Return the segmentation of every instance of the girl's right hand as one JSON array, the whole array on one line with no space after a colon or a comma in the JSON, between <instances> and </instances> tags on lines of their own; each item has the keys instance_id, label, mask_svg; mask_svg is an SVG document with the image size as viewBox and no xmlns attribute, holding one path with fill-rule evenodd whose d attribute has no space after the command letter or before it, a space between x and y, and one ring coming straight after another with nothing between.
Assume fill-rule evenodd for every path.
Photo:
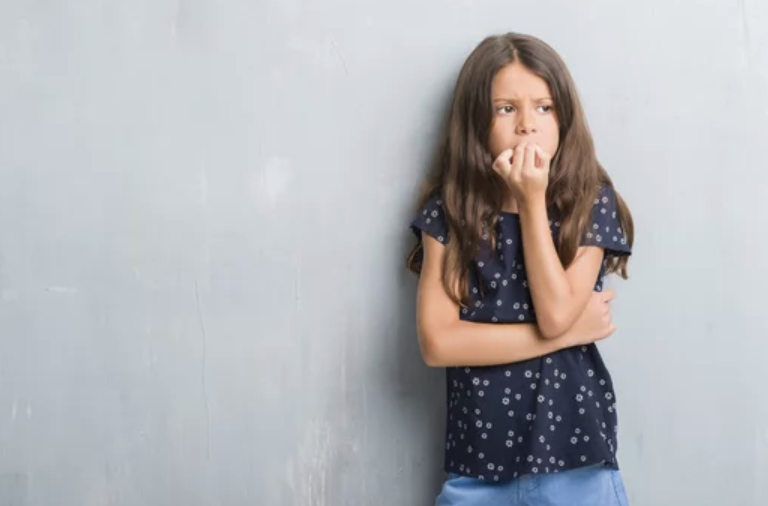
<instances>
[{"instance_id":1,"label":"girl's right hand","mask_svg":"<svg viewBox=\"0 0 768 506\"><path fill-rule=\"evenodd\" d=\"M561 338L565 348L585 345L605 339L614 333L616 328L612 321L612 317L610 305L616 293L612 290L606 290L601 292L595 291L591 294L590 299L583 313L575 323Z\"/></svg>"}]
</instances>

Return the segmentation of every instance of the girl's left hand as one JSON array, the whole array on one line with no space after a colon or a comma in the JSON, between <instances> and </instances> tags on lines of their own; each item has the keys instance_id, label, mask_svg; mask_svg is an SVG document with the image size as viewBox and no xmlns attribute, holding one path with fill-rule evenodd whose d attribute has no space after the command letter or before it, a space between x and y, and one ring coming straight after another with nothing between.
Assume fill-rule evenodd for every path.
<instances>
[{"instance_id":1,"label":"girl's left hand","mask_svg":"<svg viewBox=\"0 0 768 506\"><path fill-rule=\"evenodd\" d=\"M519 205L525 205L540 198L544 200L548 183L551 158L538 144L530 143L521 143L514 149L508 149L501 153L493 163L493 168L508 185Z\"/></svg>"}]
</instances>

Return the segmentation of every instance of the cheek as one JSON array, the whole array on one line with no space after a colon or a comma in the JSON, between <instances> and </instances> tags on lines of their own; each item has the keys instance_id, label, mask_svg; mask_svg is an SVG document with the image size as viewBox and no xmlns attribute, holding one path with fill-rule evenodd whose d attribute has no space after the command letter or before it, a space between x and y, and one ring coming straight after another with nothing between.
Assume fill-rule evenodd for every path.
<instances>
[{"instance_id":1,"label":"cheek","mask_svg":"<svg viewBox=\"0 0 768 506\"><path fill-rule=\"evenodd\" d=\"M545 139L546 148L549 152L554 154L559 146L559 128L557 124L553 124L547 129Z\"/></svg>"},{"instance_id":2,"label":"cheek","mask_svg":"<svg viewBox=\"0 0 768 506\"><path fill-rule=\"evenodd\" d=\"M495 158L502 152L512 146L510 145L514 137L514 132L510 132L503 123L497 122L492 128L490 133L489 146L491 151L491 155Z\"/></svg>"}]
</instances>

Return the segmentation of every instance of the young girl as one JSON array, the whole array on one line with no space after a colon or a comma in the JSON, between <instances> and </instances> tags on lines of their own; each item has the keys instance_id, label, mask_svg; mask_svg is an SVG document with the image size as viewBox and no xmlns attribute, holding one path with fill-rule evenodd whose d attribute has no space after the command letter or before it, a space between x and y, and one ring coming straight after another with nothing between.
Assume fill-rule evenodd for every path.
<instances>
[{"instance_id":1,"label":"young girl","mask_svg":"<svg viewBox=\"0 0 768 506\"><path fill-rule=\"evenodd\" d=\"M427 365L447 368L447 416L444 466L449 475L437 500L437 506L548 505L626 505L628 501L618 469L616 400L611 378L594 343L611 335L615 329L610 318L611 291L602 291L603 276L615 272L624 278L633 238L632 216L597 158L577 92L564 62L550 46L531 36L511 34L487 38L471 53L458 78L439 164L431 176L412 227L419 240L407 263L419 276L417 311L420 346Z\"/></svg>"}]
</instances>

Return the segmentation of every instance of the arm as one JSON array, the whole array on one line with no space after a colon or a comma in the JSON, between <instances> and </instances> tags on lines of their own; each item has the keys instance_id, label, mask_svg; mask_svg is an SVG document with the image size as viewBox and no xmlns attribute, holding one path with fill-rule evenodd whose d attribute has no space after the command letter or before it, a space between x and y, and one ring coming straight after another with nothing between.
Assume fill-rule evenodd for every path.
<instances>
[{"instance_id":1,"label":"arm","mask_svg":"<svg viewBox=\"0 0 768 506\"><path fill-rule=\"evenodd\" d=\"M536 324L488 324L462 321L459 317L459 308L447 295L442 283L442 271L446 248L429 234L422 234L424 253L422 268L419 280L417 304L417 325L420 349L427 365L434 367L497 365L522 361L541 356L572 346L589 343L610 336L616 328L611 324L608 302L612 297L612 292L607 291L596 295L594 304L577 326L557 339L544 339Z\"/></svg>"},{"instance_id":2,"label":"arm","mask_svg":"<svg viewBox=\"0 0 768 506\"><path fill-rule=\"evenodd\" d=\"M579 248L574 260L567 270L563 268L557 253L550 228L544 199L535 199L520 206L520 215L522 234L522 241L527 277L537 317L537 321L543 335L548 338L560 336L571 327L584 310L594 289L605 253L603 248L595 246L584 246Z\"/></svg>"}]
</instances>

